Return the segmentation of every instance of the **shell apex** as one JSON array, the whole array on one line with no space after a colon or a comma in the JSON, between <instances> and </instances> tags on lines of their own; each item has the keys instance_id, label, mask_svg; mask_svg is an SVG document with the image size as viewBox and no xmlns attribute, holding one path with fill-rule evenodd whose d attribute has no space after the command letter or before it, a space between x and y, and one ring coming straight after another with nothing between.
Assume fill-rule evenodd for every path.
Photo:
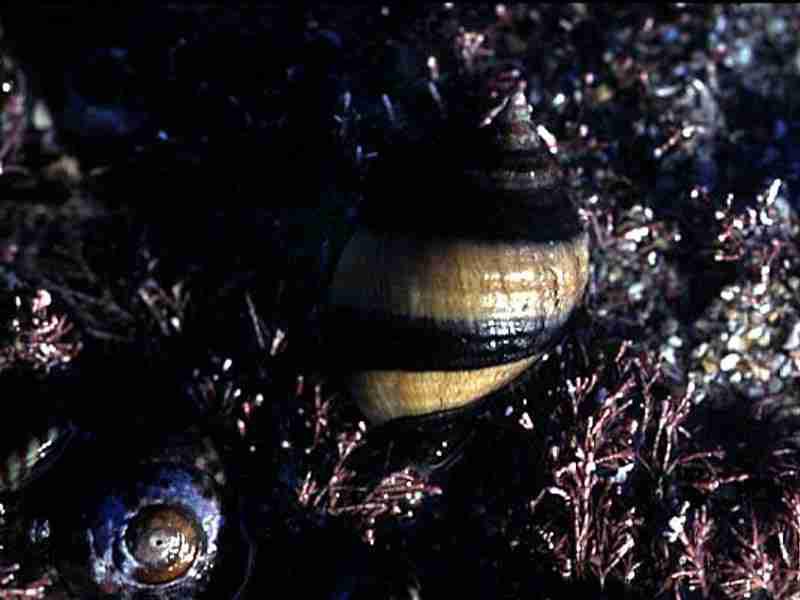
<instances>
[{"instance_id":1,"label":"shell apex","mask_svg":"<svg viewBox=\"0 0 800 600\"><path fill-rule=\"evenodd\" d=\"M532 110L523 91L519 90L506 98L498 107L491 111L490 115L484 120L484 126L492 128L492 145L501 152L524 152L539 151L542 147L542 143L532 119Z\"/></svg>"}]
</instances>

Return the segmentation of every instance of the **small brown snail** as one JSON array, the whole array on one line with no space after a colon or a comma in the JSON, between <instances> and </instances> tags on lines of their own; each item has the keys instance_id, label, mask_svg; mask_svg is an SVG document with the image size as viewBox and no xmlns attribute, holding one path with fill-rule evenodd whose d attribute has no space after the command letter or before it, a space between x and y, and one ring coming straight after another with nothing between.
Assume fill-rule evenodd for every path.
<instances>
[{"instance_id":1,"label":"small brown snail","mask_svg":"<svg viewBox=\"0 0 800 600\"><path fill-rule=\"evenodd\" d=\"M367 198L360 228L345 247L332 278L329 303L330 332L344 342L343 357L351 372L351 392L365 415L376 424L404 417L438 414L471 406L475 401L504 386L532 365L554 338L582 297L589 273L588 238L563 185L561 171L536 132L524 93L518 92L507 99L473 146L466 148L452 169L436 158L431 172L412 181L425 194L415 193L398 180L393 199Z\"/></svg>"}]
</instances>

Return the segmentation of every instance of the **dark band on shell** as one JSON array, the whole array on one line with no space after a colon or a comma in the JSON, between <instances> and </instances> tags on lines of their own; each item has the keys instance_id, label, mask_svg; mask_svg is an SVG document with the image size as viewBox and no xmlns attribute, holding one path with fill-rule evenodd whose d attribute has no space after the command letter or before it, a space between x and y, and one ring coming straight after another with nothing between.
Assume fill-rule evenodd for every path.
<instances>
[{"instance_id":1,"label":"dark band on shell","mask_svg":"<svg viewBox=\"0 0 800 600\"><path fill-rule=\"evenodd\" d=\"M356 235L342 257L332 294L334 306L332 330L343 339L355 336L359 341L347 355L365 368L384 368L457 370L486 367L520 360L542 350L550 340L550 332L562 326L582 293L585 284L587 257L585 240L581 234L556 244L525 242L472 242L461 240L425 240L396 236L377 236L368 231Z\"/></svg>"},{"instance_id":2,"label":"dark band on shell","mask_svg":"<svg viewBox=\"0 0 800 600\"><path fill-rule=\"evenodd\" d=\"M362 226L345 249L336 269L330 291L329 332L333 339L347 340L350 349L344 359L351 364L353 394L370 421L381 422L406 416L446 411L464 406L508 383L532 364L560 330L583 295L589 272L588 238L564 187L562 173L535 131L523 93L509 98L490 126L482 129L478 147L458 158L458 170L443 168L436 178L426 177L406 182L420 186L425 193L411 194L408 185L387 183L385 198L370 198L362 214Z\"/></svg>"}]
</instances>

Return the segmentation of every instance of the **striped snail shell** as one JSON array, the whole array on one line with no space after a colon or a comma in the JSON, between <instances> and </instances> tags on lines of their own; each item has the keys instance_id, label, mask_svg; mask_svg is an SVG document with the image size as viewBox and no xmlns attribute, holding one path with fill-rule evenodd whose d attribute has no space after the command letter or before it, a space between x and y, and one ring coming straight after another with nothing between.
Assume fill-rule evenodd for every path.
<instances>
[{"instance_id":1,"label":"striped snail shell","mask_svg":"<svg viewBox=\"0 0 800 600\"><path fill-rule=\"evenodd\" d=\"M404 417L432 415L465 409L526 371L551 343L583 295L589 272L589 241L564 186L562 173L537 133L523 92L510 96L488 125L480 128L474 144L459 144L464 149L451 165L439 154L427 161L432 171L382 182L384 189L367 197L360 227L345 247L332 277L329 301L329 334L344 344L340 352L350 374L350 389L362 411L374 425Z\"/></svg>"}]
</instances>

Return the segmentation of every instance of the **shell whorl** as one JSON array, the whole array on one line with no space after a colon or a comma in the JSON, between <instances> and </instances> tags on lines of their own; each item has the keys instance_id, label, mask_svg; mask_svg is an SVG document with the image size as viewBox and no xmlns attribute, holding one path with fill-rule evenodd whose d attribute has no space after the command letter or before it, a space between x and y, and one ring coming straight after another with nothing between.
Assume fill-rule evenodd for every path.
<instances>
[{"instance_id":1,"label":"shell whorl","mask_svg":"<svg viewBox=\"0 0 800 600\"><path fill-rule=\"evenodd\" d=\"M495 192L506 191L527 195L535 190L551 188L559 184L563 176L556 162L552 160L533 123L531 109L523 92L519 91L509 97L485 119L481 128L483 151L476 154L474 159L467 158L465 174L485 190Z\"/></svg>"},{"instance_id":2,"label":"shell whorl","mask_svg":"<svg viewBox=\"0 0 800 600\"><path fill-rule=\"evenodd\" d=\"M532 110L525 97L524 93L518 91L505 99L493 113L484 122L484 127L490 127L493 132L493 146L502 152L538 152L542 147L542 142L535 130L532 121Z\"/></svg>"},{"instance_id":3,"label":"shell whorl","mask_svg":"<svg viewBox=\"0 0 800 600\"><path fill-rule=\"evenodd\" d=\"M509 97L487 126L478 130L475 146L462 152L455 169L440 171L439 185L417 180L416 184L428 193L416 193L400 184L384 198L369 198L362 215L362 225L343 251L331 284L329 325L332 337L350 341L345 360L353 374L352 391L363 411L373 422L464 407L502 386L526 369L554 338L580 300L588 278L588 240L563 185L562 173L536 132L524 94Z\"/></svg>"}]
</instances>

